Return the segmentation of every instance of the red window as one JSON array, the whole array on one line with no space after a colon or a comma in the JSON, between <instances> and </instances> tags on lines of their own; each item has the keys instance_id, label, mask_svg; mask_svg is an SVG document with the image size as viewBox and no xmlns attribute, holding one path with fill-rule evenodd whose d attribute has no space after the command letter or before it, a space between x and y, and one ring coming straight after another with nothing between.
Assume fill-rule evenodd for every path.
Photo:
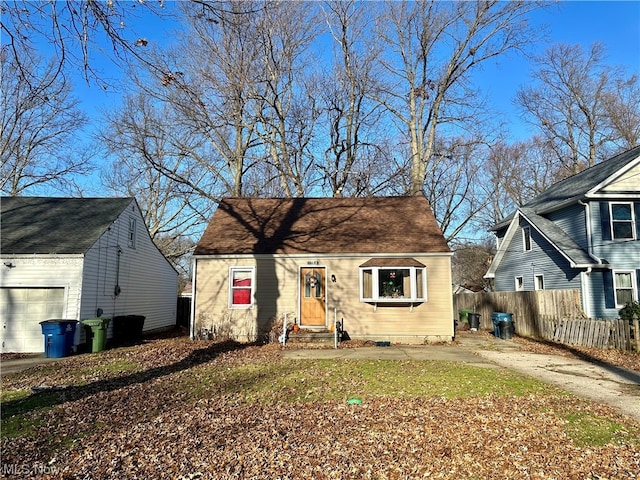
<instances>
[{"instance_id":1,"label":"red window","mask_svg":"<svg viewBox=\"0 0 640 480\"><path fill-rule=\"evenodd\" d=\"M239 305L246 306L252 304L251 298L252 298L252 270L232 270L231 275L231 286L232 305Z\"/></svg>"}]
</instances>

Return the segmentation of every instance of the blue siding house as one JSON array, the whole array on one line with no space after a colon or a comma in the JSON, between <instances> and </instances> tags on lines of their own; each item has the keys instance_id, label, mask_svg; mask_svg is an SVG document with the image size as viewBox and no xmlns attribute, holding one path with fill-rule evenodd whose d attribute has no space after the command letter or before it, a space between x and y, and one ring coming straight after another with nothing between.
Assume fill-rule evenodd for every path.
<instances>
[{"instance_id":1,"label":"blue siding house","mask_svg":"<svg viewBox=\"0 0 640 480\"><path fill-rule=\"evenodd\" d=\"M581 291L583 311L589 318L618 318L618 312L627 302L640 300L640 147L636 147L557 183L491 228L498 240L498 250L485 277L492 279L495 291L526 291L548 289L577 289Z\"/></svg>"}]
</instances>

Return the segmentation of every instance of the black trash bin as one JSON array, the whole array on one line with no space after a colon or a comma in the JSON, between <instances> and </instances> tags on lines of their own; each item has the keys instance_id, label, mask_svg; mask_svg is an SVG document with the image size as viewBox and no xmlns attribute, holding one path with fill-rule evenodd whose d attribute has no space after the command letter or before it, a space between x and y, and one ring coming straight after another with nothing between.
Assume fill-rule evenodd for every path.
<instances>
[{"instance_id":1,"label":"black trash bin","mask_svg":"<svg viewBox=\"0 0 640 480\"><path fill-rule=\"evenodd\" d=\"M468 317L469 324L470 328L472 331L476 331L479 329L480 325L480 314L476 313L468 313L467 317Z\"/></svg>"},{"instance_id":2,"label":"black trash bin","mask_svg":"<svg viewBox=\"0 0 640 480\"><path fill-rule=\"evenodd\" d=\"M113 337L115 345L126 345L138 343L142 341L142 337L144 322L146 317L141 315L127 315L123 316L115 316L113 320Z\"/></svg>"},{"instance_id":3,"label":"black trash bin","mask_svg":"<svg viewBox=\"0 0 640 480\"><path fill-rule=\"evenodd\" d=\"M503 339L511 339L513 338L514 330L513 322L511 321L506 321L504 320L499 322L498 327L499 325L500 338Z\"/></svg>"},{"instance_id":4,"label":"black trash bin","mask_svg":"<svg viewBox=\"0 0 640 480\"><path fill-rule=\"evenodd\" d=\"M494 328L494 336L497 338L501 338L500 334L499 323L503 321L512 322L512 313L496 312L492 312L492 320Z\"/></svg>"}]
</instances>

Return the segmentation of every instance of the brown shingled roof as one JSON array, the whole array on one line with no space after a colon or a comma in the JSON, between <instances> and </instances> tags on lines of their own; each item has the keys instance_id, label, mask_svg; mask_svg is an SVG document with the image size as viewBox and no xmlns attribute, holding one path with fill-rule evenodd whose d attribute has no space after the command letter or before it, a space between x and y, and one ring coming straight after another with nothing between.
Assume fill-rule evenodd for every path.
<instances>
[{"instance_id":1,"label":"brown shingled roof","mask_svg":"<svg viewBox=\"0 0 640 480\"><path fill-rule=\"evenodd\" d=\"M275 254L396 253L433 253L450 251L425 197L371 197L367 198L301 198L287 199L223 198L195 250L194 255L265 254Z\"/></svg>"}]
</instances>

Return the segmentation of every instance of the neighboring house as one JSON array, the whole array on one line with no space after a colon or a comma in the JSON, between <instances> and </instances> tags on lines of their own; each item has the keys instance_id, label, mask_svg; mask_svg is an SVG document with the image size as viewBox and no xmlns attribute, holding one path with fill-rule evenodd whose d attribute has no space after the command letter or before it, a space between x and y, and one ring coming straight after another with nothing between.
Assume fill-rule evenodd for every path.
<instances>
[{"instance_id":1,"label":"neighboring house","mask_svg":"<svg viewBox=\"0 0 640 480\"><path fill-rule=\"evenodd\" d=\"M546 289L579 289L581 293L584 313L590 318L617 318L619 310L626 302L639 299L640 275L640 147L636 147L555 184L492 228L499 241L497 253L485 277L493 279L495 291L541 290Z\"/></svg>"},{"instance_id":2,"label":"neighboring house","mask_svg":"<svg viewBox=\"0 0 640 480\"><path fill-rule=\"evenodd\" d=\"M451 253L425 197L370 198L222 199L195 250L193 264L193 311L191 321L191 336L197 337L212 333L225 332L240 340L256 340L268 333L274 321L281 322L285 314L303 329L320 330L331 328L335 320L344 321L344 328L352 339L381 340L408 343L453 339L453 325L451 278Z\"/></svg>"},{"instance_id":3,"label":"neighboring house","mask_svg":"<svg viewBox=\"0 0 640 480\"><path fill-rule=\"evenodd\" d=\"M152 242L137 202L131 198L78 198L2 197L0 205L1 216L0 273L0 319L2 352L44 352L44 342L39 322L48 319L70 319L81 320L101 316L111 318L120 315L145 315L144 331L155 330L176 325L177 272ZM76 328L75 345L84 340L83 328Z\"/></svg>"}]
</instances>

